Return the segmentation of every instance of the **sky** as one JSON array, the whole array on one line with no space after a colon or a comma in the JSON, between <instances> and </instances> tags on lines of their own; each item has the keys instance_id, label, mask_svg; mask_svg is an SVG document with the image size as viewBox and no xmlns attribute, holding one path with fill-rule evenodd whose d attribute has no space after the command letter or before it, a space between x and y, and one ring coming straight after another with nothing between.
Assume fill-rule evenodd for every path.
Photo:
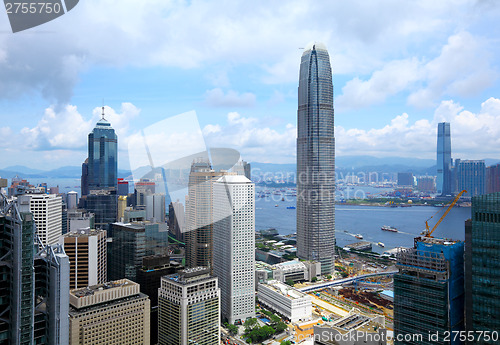
<instances>
[{"instance_id":1,"label":"sky","mask_svg":"<svg viewBox=\"0 0 500 345\"><path fill-rule=\"evenodd\" d=\"M194 127L198 138L207 148L224 147L238 150L244 160L256 162L293 163L296 157L297 93L300 58L304 47L311 41L323 42L328 47L333 71L336 149L337 156L362 155L435 159L437 122L451 122L452 157L466 159L500 158L500 5L494 0L403 1L397 0L365 1L269 1L85 0L68 13L46 24L13 34L5 10L0 7L0 168L17 165L46 170L69 165L80 165L87 156L87 136L100 117L101 107L105 105L105 116L117 131L119 144L119 169L129 169L128 149L142 131L177 115L195 111L195 119L183 127ZM163 148L189 146L193 133L176 132L174 136L157 141ZM190 121L191 117L180 116L178 121Z\"/></svg>"}]
</instances>

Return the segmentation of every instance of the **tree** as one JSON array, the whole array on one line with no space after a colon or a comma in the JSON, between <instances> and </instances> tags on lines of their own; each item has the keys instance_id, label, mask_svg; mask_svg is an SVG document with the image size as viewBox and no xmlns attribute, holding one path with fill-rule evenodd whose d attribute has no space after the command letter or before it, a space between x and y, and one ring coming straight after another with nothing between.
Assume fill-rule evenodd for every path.
<instances>
[{"instance_id":1,"label":"tree","mask_svg":"<svg viewBox=\"0 0 500 345\"><path fill-rule=\"evenodd\" d=\"M279 321L275 326L274 328L277 334L278 333L282 332L287 329L287 325L282 321Z\"/></svg>"},{"instance_id":2,"label":"tree","mask_svg":"<svg viewBox=\"0 0 500 345\"><path fill-rule=\"evenodd\" d=\"M291 345L291 341L287 340L285 341L283 341L279 344L282 345Z\"/></svg>"},{"instance_id":3,"label":"tree","mask_svg":"<svg viewBox=\"0 0 500 345\"><path fill-rule=\"evenodd\" d=\"M246 331L250 331L257 327L258 327L258 323L256 318L251 318L247 320L246 320L244 324L244 326Z\"/></svg>"},{"instance_id":4,"label":"tree","mask_svg":"<svg viewBox=\"0 0 500 345\"><path fill-rule=\"evenodd\" d=\"M332 279L332 276L331 275L327 275L326 277L328 280Z\"/></svg>"},{"instance_id":5,"label":"tree","mask_svg":"<svg viewBox=\"0 0 500 345\"><path fill-rule=\"evenodd\" d=\"M223 324L226 326L224 327L226 327L231 335L236 335L238 332L238 328L237 326L233 324L228 324L227 322Z\"/></svg>"},{"instance_id":6,"label":"tree","mask_svg":"<svg viewBox=\"0 0 500 345\"><path fill-rule=\"evenodd\" d=\"M319 279L315 276L313 278L312 276L311 282L315 282Z\"/></svg>"},{"instance_id":7,"label":"tree","mask_svg":"<svg viewBox=\"0 0 500 345\"><path fill-rule=\"evenodd\" d=\"M276 325L277 323L281 321L281 318L273 314L270 315L272 325Z\"/></svg>"},{"instance_id":8,"label":"tree","mask_svg":"<svg viewBox=\"0 0 500 345\"><path fill-rule=\"evenodd\" d=\"M293 287L294 285L294 281L290 279L289 278L286 282L286 284Z\"/></svg>"}]
</instances>

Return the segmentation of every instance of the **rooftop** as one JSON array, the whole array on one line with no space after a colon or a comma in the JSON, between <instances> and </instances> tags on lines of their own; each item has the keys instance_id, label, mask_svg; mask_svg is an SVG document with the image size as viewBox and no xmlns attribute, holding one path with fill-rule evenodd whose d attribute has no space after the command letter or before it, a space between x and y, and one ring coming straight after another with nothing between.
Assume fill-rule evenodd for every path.
<instances>
[{"instance_id":1,"label":"rooftop","mask_svg":"<svg viewBox=\"0 0 500 345\"><path fill-rule=\"evenodd\" d=\"M267 287L284 296L288 297L292 299L296 299L308 297L310 298L310 296L290 286L280 282L276 280L269 280L268 282L264 284L260 283L259 286L262 285Z\"/></svg>"}]
</instances>

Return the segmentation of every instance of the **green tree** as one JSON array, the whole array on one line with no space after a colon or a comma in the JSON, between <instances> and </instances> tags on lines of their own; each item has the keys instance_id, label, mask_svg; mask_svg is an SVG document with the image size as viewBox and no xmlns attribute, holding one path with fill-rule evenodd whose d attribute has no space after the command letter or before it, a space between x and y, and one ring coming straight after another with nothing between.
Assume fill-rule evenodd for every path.
<instances>
[{"instance_id":1,"label":"green tree","mask_svg":"<svg viewBox=\"0 0 500 345\"><path fill-rule=\"evenodd\" d=\"M332 279L332 276L331 275L327 275L326 277L328 280Z\"/></svg>"},{"instance_id":2,"label":"green tree","mask_svg":"<svg viewBox=\"0 0 500 345\"><path fill-rule=\"evenodd\" d=\"M315 276L313 278L312 276L311 282L315 282L319 279Z\"/></svg>"},{"instance_id":3,"label":"green tree","mask_svg":"<svg viewBox=\"0 0 500 345\"><path fill-rule=\"evenodd\" d=\"M283 341L279 344L282 345L291 345L291 341L287 340L288 341Z\"/></svg>"},{"instance_id":4,"label":"green tree","mask_svg":"<svg viewBox=\"0 0 500 345\"><path fill-rule=\"evenodd\" d=\"M238 332L238 328L237 326L233 324L228 324L227 322L223 324L226 326L224 327L226 327L231 335L236 335Z\"/></svg>"},{"instance_id":5,"label":"green tree","mask_svg":"<svg viewBox=\"0 0 500 345\"><path fill-rule=\"evenodd\" d=\"M287 285L288 283L288 285L293 287L294 285L294 281L290 279L289 278L286 282Z\"/></svg>"},{"instance_id":6,"label":"green tree","mask_svg":"<svg viewBox=\"0 0 500 345\"><path fill-rule=\"evenodd\" d=\"M279 321L275 326L274 328L277 334L278 333L282 332L287 329L287 325L282 321Z\"/></svg>"},{"instance_id":7,"label":"green tree","mask_svg":"<svg viewBox=\"0 0 500 345\"><path fill-rule=\"evenodd\" d=\"M257 327L258 327L258 323L256 318L251 318L247 320L246 320L244 324L244 326L246 331L250 331Z\"/></svg>"}]
</instances>

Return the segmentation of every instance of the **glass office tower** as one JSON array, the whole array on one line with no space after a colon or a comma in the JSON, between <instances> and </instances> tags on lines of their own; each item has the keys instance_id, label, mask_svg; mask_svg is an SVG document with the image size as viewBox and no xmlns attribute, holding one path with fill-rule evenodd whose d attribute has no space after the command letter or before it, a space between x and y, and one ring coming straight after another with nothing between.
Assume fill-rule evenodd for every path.
<instances>
[{"instance_id":1,"label":"glass office tower","mask_svg":"<svg viewBox=\"0 0 500 345\"><path fill-rule=\"evenodd\" d=\"M450 123L443 122L438 124L437 151L437 178L436 183L437 193L441 195L451 195L452 191L451 176L451 169L452 165L451 158L451 144Z\"/></svg>"},{"instance_id":2,"label":"glass office tower","mask_svg":"<svg viewBox=\"0 0 500 345\"><path fill-rule=\"evenodd\" d=\"M117 184L117 137L115 132L108 121L104 117L104 107L103 110L102 119L97 122L96 126L88 136L88 185L90 190L112 187L116 188Z\"/></svg>"},{"instance_id":3,"label":"glass office tower","mask_svg":"<svg viewBox=\"0 0 500 345\"><path fill-rule=\"evenodd\" d=\"M320 261L322 274L328 274L334 271L333 259L335 244L335 149L334 126L333 91L332 74L329 55L325 46L320 43L312 43L306 47L301 59L298 95L298 123L297 158L297 256L302 259Z\"/></svg>"},{"instance_id":4,"label":"glass office tower","mask_svg":"<svg viewBox=\"0 0 500 345\"><path fill-rule=\"evenodd\" d=\"M468 331L500 331L500 262L499 258L500 252L500 192L472 197L472 220L471 235L466 238L470 240L471 255L466 258L466 268L471 268L471 291L467 291L472 295L472 310L466 310L467 319L472 321L472 325L467 325ZM483 339L476 339L475 344L497 344L498 339Z\"/></svg>"}]
</instances>

